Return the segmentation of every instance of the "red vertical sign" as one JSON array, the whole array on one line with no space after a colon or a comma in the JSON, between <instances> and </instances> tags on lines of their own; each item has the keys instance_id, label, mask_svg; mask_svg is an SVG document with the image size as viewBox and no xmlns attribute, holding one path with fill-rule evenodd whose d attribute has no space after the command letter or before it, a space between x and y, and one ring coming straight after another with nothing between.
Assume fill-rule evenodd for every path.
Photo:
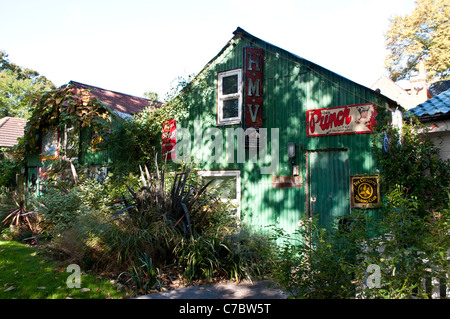
<instances>
[{"instance_id":1,"label":"red vertical sign","mask_svg":"<svg viewBox=\"0 0 450 319\"><path fill-rule=\"evenodd\" d=\"M165 157L167 153L167 160L173 160L175 159L176 143L176 121L177 120L173 119L171 120L167 120L167 121L163 123L162 132L162 154L163 160Z\"/></svg>"},{"instance_id":2,"label":"red vertical sign","mask_svg":"<svg viewBox=\"0 0 450 319\"><path fill-rule=\"evenodd\" d=\"M263 66L264 58L262 49L252 48L249 47L244 49L244 61L245 59L244 68L245 79L244 90L244 101L245 127L262 127L263 97Z\"/></svg>"}]
</instances>

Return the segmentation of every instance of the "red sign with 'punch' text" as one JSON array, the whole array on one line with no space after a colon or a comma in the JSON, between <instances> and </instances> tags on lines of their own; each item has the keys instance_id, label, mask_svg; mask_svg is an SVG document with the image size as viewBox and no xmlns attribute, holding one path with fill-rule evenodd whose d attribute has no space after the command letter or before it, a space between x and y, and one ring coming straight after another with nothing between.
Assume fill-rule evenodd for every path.
<instances>
[{"instance_id":1,"label":"red sign with 'punch' text","mask_svg":"<svg viewBox=\"0 0 450 319\"><path fill-rule=\"evenodd\" d=\"M349 134L358 133L372 133L374 125L376 124L376 117L377 113L374 105L369 103L370 104L362 104L342 106L329 108L315 109L307 111L307 137L333 135Z\"/></svg>"}]
</instances>

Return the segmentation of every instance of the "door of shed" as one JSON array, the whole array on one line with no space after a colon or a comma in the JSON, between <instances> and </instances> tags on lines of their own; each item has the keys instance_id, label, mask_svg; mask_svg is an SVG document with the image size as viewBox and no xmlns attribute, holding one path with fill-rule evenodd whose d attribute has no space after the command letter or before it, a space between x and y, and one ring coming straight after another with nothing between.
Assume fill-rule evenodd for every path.
<instances>
[{"instance_id":1,"label":"door of shed","mask_svg":"<svg viewBox=\"0 0 450 319\"><path fill-rule=\"evenodd\" d=\"M309 151L308 162L309 203L309 212L311 217L317 217L320 224L327 229L331 229L333 224L337 222L339 218L350 213L349 174L348 150L322 150L318 151Z\"/></svg>"}]
</instances>

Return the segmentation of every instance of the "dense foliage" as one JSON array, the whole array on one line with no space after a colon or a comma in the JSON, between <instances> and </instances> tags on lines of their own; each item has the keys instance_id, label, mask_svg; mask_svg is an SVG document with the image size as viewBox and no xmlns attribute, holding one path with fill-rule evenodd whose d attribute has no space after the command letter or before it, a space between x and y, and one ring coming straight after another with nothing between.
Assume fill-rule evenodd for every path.
<instances>
[{"instance_id":1,"label":"dense foliage","mask_svg":"<svg viewBox=\"0 0 450 319\"><path fill-rule=\"evenodd\" d=\"M415 69L418 63L420 58L424 58L426 63L427 77L429 81L447 80L450 76L450 34L448 30L450 29L450 5L448 0L420 0L416 2L417 6L410 15L400 16L395 16L391 19L389 28L385 36L386 40L386 46L389 51L386 61L386 67L392 80L395 81L407 78L411 75L411 71Z\"/></svg>"},{"instance_id":2,"label":"dense foliage","mask_svg":"<svg viewBox=\"0 0 450 319\"><path fill-rule=\"evenodd\" d=\"M0 148L0 172L3 172L0 176L0 192L5 190L10 189L16 186L16 176L20 171L20 163L17 162L12 155L9 155L9 150L6 148Z\"/></svg>"},{"instance_id":3,"label":"dense foliage","mask_svg":"<svg viewBox=\"0 0 450 319\"><path fill-rule=\"evenodd\" d=\"M161 147L161 133L163 125L166 121L174 119L181 120L185 117L188 112L184 94L189 90L189 81L181 77L177 79L176 83L167 94L165 103L161 104L157 102L153 103L141 112L135 114L132 119L125 119L120 121L116 121L110 130L110 134L106 135L105 139L108 146L109 155L111 159L109 170L118 176L124 176L131 172L138 173L137 168L140 165L147 165L151 171L155 169L153 158L154 154L159 152ZM146 92L146 96L154 99L158 96L152 92ZM164 154L160 154L159 163L164 162Z\"/></svg>"},{"instance_id":4,"label":"dense foliage","mask_svg":"<svg viewBox=\"0 0 450 319\"><path fill-rule=\"evenodd\" d=\"M91 96L87 90L80 90L69 84L70 85L64 85L56 89L44 92L30 101L32 108L32 114L25 128L24 137L19 148L22 147L26 153L32 153L39 150L39 142L44 130L49 129L58 129L62 135L69 128L73 128L73 133L68 137L72 141L66 141L71 147L59 147L63 158L77 156L79 151L79 146L76 142L79 135L79 130L84 127L90 127L96 132L100 133L107 132L110 125L111 118L111 111L99 100ZM71 153L65 154L70 149Z\"/></svg>"},{"instance_id":5,"label":"dense foliage","mask_svg":"<svg viewBox=\"0 0 450 319\"><path fill-rule=\"evenodd\" d=\"M53 83L36 71L26 68L21 67L9 61L8 56L4 51L0 51L0 117L8 116L15 117L28 118L30 114L30 106L27 99L34 95L45 90L54 88Z\"/></svg>"},{"instance_id":6,"label":"dense foliage","mask_svg":"<svg viewBox=\"0 0 450 319\"><path fill-rule=\"evenodd\" d=\"M435 145L434 143L426 133L428 129L416 120L411 118L409 121L405 121L401 130L396 129L390 126L380 129L380 133L375 136L374 145L382 145L384 142L384 148L374 147L377 151L377 156L382 170L381 179L382 191L387 194L400 187L405 197L417 200L418 209L415 209L415 213L422 217L435 210L448 208L449 202L448 196L450 176L450 162L443 160L439 157L439 145Z\"/></svg>"},{"instance_id":7,"label":"dense foliage","mask_svg":"<svg viewBox=\"0 0 450 319\"><path fill-rule=\"evenodd\" d=\"M129 176L119 182L108 177L103 183L80 176L80 183L66 191L61 187L51 187L48 193L38 199L38 204L43 219L40 223L43 233L50 237L55 248L60 250L74 262L87 269L120 273L120 279L125 282L132 283L138 293L145 293L160 286L165 274L174 273L190 281L201 279L230 278L237 279L261 277L268 273L270 262L270 257L274 252L274 247L267 236L253 233L244 226L238 227L233 216L228 213L230 209L229 204L223 203L207 191L208 184L204 185L187 168L173 175L163 170L150 173L147 169L143 169L141 176Z\"/></svg>"},{"instance_id":8,"label":"dense foliage","mask_svg":"<svg viewBox=\"0 0 450 319\"><path fill-rule=\"evenodd\" d=\"M336 224L337 231L326 231L314 220L305 220L303 228L293 235L287 235L280 231L278 237L286 239L281 246L273 273L274 279L295 298L429 298L431 288L424 286L424 282L430 283L431 278L445 279L448 271L448 261L450 245L449 174L449 162L439 159L439 151L424 133L423 128L417 124L405 124L401 131L390 127L380 127L378 133L374 135L374 146L380 146L384 144L384 148L375 147L381 168L380 178L382 186L383 203L379 209L384 219L378 220L368 217L364 210L354 210L351 216L345 216L349 222L346 227ZM378 279L374 280L374 273L371 269L379 269Z\"/></svg>"}]
</instances>

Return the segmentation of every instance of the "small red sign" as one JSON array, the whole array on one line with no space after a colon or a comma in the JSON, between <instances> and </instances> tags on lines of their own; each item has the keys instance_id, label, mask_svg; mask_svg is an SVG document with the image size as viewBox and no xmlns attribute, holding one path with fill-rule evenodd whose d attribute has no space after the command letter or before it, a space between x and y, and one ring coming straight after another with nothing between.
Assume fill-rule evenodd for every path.
<instances>
[{"instance_id":1,"label":"small red sign","mask_svg":"<svg viewBox=\"0 0 450 319\"><path fill-rule=\"evenodd\" d=\"M167 121L163 123L162 132L162 158L164 159L167 153L167 160L174 160L175 158L176 152L176 121L177 120L173 119L171 120L167 120Z\"/></svg>"}]
</instances>

